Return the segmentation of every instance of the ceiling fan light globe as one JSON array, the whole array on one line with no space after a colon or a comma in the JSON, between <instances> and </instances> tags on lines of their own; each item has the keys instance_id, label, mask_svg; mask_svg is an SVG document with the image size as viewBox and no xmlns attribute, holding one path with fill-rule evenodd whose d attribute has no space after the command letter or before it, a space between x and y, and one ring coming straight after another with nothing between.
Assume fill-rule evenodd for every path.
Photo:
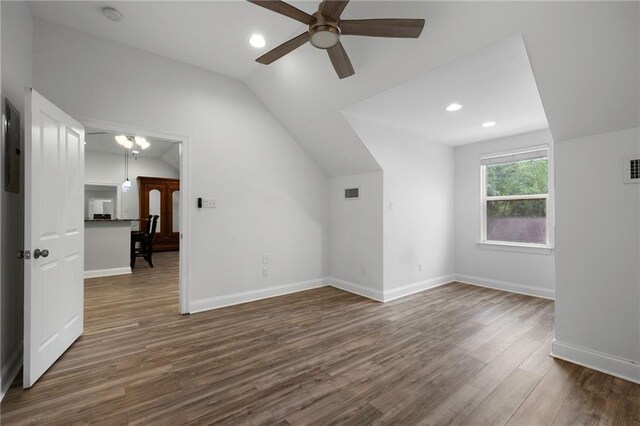
<instances>
[{"instance_id":1,"label":"ceiling fan light globe","mask_svg":"<svg viewBox=\"0 0 640 426\"><path fill-rule=\"evenodd\" d=\"M323 25L312 28L310 32L310 41L313 46L320 49L328 49L336 45L339 41L340 34L338 29L332 26L326 25Z\"/></svg>"},{"instance_id":2,"label":"ceiling fan light globe","mask_svg":"<svg viewBox=\"0 0 640 426\"><path fill-rule=\"evenodd\" d=\"M114 137L117 143L124 147L128 142L128 140L126 136L122 135L118 135Z\"/></svg>"},{"instance_id":3,"label":"ceiling fan light globe","mask_svg":"<svg viewBox=\"0 0 640 426\"><path fill-rule=\"evenodd\" d=\"M136 136L135 138L134 138L137 145L142 149L147 149L150 145L150 144L145 138Z\"/></svg>"}]
</instances>

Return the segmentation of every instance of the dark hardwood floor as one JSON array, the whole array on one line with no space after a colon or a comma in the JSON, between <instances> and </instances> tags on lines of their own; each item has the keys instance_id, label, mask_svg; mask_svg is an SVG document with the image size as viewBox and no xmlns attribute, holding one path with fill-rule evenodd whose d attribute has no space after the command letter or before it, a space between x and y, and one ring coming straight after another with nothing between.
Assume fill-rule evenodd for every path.
<instances>
[{"instance_id":1,"label":"dark hardwood floor","mask_svg":"<svg viewBox=\"0 0 640 426\"><path fill-rule=\"evenodd\" d=\"M556 424L640 424L640 385L548 357L553 334L553 303L545 300L455 283L383 304L328 287L188 316L178 316L177 253L157 253L155 269L139 264L131 276L91 279L86 282L86 332L60 360L30 390L23 390L18 379L1 404L1 424L213 424L412 424L533 425Z\"/></svg>"}]
</instances>

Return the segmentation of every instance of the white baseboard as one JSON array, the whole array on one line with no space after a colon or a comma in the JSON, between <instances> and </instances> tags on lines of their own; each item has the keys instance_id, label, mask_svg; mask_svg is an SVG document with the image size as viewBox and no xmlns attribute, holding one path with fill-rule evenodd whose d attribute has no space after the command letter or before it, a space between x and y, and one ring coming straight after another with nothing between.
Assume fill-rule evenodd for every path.
<instances>
[{"instance_id":1,"label":"white baseboard","mask_svg":"<svg viewBox=\"0 0 640 426\"><path fill-rule=\"evenodd\" d=\"M489 288L527 295L537 297L553 300L555 300L555 291L543 288L527 285L476 277L456 274L454 277L455 281L467 284Z\"/></svg>"},{"instance_id":2,"label":"white baseboard","mask_svg":"<svg viewBox=\"0 0 640 426\"><path fill-rule=\"evenodd\" d=\"M188 304L190 308L189 313L195 313L258 300L274 297L327 286L329 281L329 278L319 278L317 279L271 287L263 289L241 292L222 296L192 301Z\"/></svg>"},{"instance_id":3,"label":"white baseboard","mask_svg":"<svg viewBox=\"0 0 640 426\"><path fill-rule=\"evenodd\" d=\"M89 278L102 277L118 275L131 274L132 272L130 267L119 267L121 268L102 269L98 270L94 270L84 271L84 278Z\"/></svg>"},{"instance_id":4,"label":"white baseboard","mask_svg":"<svg viewBox=\"0 0 640 426\"><path fill-rule=\"evenodd\" d=\"M422 281L384 291L384 302L386 302L407 296L416 293L437 287L447 284L454 281L454 275L452 274Z\"/></svg>"},{"instance_id":5,"label":"white baseboard","mask_svg":"<svg viewBox=\"0 0 640 426\"><path fill-rule=\"evenodd\" d=\"M7 363L0 372L0 401L3 399L6 393L17 376L23 364L23 343L21 341L8 360Z\"/></svg>"},{"instance_id":6,"label":"white baseboard","mask_svg":"<svg viewBox=\"0 0 640 426\"><path fill-rule=\"evenodd\" d=\"M352 293L371 299L381 302L385 301L383 292L371 289L355 283L343 280L336 278L330 278L331 287L332 286L341 290Z\"/></svg>"},{"instance_id":7,"label":"white baseboard","mask_svg":"<svg viewBox=\"0 0 640 426\"><path fill-rule=\"evenodd\" d=\"M591 350L555 340L552 344L552 356L556 358L570 362L620 378L636 383L640 383L640 364L634 362Z\"/></svg>"}]
</instances>

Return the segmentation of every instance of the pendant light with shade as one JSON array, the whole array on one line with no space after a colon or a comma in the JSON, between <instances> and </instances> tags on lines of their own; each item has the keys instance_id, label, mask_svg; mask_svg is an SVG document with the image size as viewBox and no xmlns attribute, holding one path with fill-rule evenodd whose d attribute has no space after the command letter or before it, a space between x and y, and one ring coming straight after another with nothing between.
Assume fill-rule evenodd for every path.
<instances>
[{"instance_id":1,"label":"pendant light with shade","mask_svg":"<svg viewBox=\"0 0 640 426\"><path fill-rule=\"evenodd\" d=\"M150 147L150 143L143 137L137 136L115 135L115 141L124 148L125 152L125 180L122 184L122 188L123 192L129 192L131 189L131 183L128 177L128 151L131 150L135 154L140 153L137 149L133 151L134 147L144 150Z\"/></svg>"},{"instance_id":2,"label":"pendant light with shade","mask_svg":"<svg viewBox=\"0 0 640 426\"><path fill-rule=\"evenodd\" d=\"M125 180L122 184L122 188L123 192L129 192L131 189L131 183L128 177L128 150L125 146L124 150L125 156Z\"/></svg>"}]
</instances>

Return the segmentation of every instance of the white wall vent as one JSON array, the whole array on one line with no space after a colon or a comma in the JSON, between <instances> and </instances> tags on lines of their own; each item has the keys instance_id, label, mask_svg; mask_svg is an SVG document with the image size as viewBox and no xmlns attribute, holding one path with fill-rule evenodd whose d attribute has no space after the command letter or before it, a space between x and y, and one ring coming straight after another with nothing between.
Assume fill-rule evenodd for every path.
<instances>
[{"instance_id":1,"label":"white wall vent","mask_svg":"<svg viewBox=\"0 0 640 426\"><path fill-rule=\"evenodd\" d=\"M345 188L345 199L349 199L353 200L354 199L359 199L359 188Z\"/></svg>"},{"instance_id":2,"label":"white wall vent","mask_svg":"<svg viewBox=\"0 0 640 426\"><path fill-rule=\"evenodd\" d=\"M640 158L629 158L625 160L625 180L624 178L625 183L640 183Z\"/></svg>"}]
</instances>

